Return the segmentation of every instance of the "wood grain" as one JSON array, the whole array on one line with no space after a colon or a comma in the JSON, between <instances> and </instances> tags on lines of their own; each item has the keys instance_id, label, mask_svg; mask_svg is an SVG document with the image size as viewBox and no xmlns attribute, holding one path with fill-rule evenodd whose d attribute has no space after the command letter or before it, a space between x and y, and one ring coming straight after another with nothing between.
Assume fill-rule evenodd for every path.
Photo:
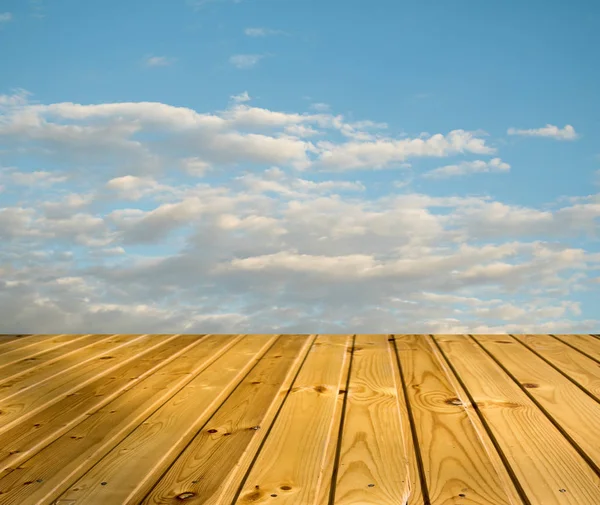
<instances>
[{"instance_id":1,"label":"wood grain","mask_svg":"<svg viewBox=\"0 0 600 505\"><path fill-rule=\"evenodd\" d=\"M56 501L57 505L62 503L88 505L103 505L107 503L139 504L155 482L194 437L227 396L231 393L243 378L273 344L277 336L247 335L228 352L208 367L197 377L179 391L109 452L104 458L77 481Z\"/></svg>"},{"instance_id":2,"label":"wood grain","mask_svg":"<svg viewBox=\"0 0 600 505\"><path fill-rule=\"evenodd\" d=\"M197 377L205 369L244 337L229 335L217 335L209 337L177 359L139 383L133 388L95 412L28 460L0 479L0 491L3 505L40 505L55 499L155 411L183 387Z\"/></svg>"},{"instance_id":3,"label":"wood grain","mask_svg":"<svg viewBox=\"0 0 600 505\"><path fill-rule=\"evenodd\" d=\"M231 502L241 479L246 472L278 409L282 403L294 377L314 338L307 335L287 335L281 337L218 410L141 503L145 505L154 504L181 504L181 496L189 496L184 502L189 505L217 505Z\"/></svg>"},{"instance_id":4,"label":"wood grain","mask_svg":"<svg viewBox=\"0 0 600 505\"><path fill-rule=\"evenodd\" d=\"M479 441L482 434L477 432L457 392L441 364L436 358L426 337L421 335L404 335L395 337L407 388L407 395L413 412L419 448L423 464L429 497L432 504L452 503L463 497L472 505L505 505L511 503L511 498L506 489L505 483L487 454L486 446Z\"/></svg>"},{"instance_id":5,"label":"wood grain","mask_svg":"<svg viewBox=\"0 0 600 505\"><path fill-rule=\"evenodd\" d=\"M557 335L553 335L553 337L578 350L597 362L600 363L600 339L591 335L581 334Z\"/></svg>"},{"instance_id":6,"label":"wood grain","mask_svg":"<svg viewBox=\"0 0 600 505\"><path fill-rule=\"evenodd\" d=\"M562 342L548 335L513 335L513 337L527 346L562 372L584 389L598 401L600 401L600 365L579 352L566 345Z\"/></svg>"},{"instance_id":7,"label":"wood grain","mask_svg":"<svg viewBox=\"0 0 600 505\"><path fill-rule=\"evenodd\" d=\"M85 356L80 356L81 361L76 361L66 369L50 365L50 372L30 377L22 375L13 381L3 384L0 390L0 433L6 431L18 422L22 422L36 413L68 395L76 392L79 388L100 377L105 376L117 367L140 354L150 351L154 347L162 344L165 339L163 335L144 335L136 337L125 335L119 335L94 345L91 349L84 349Z\"/></svg>"},{"instance_id":8,"label":"wood grain","mask_svg":"<svg viewBox=\"0 0 600 505\"><path fill-rule=\"evenodd\" d=\"M24 341L22 340L31 335L27 334L1 334L0 337L0 353L2 352L3 344L5 344L14 341L19 340Z\"/></svg>"},{"instance_id":9,"label":"wood grain","mask_svg":"<svg viewBox=\"0 0 600 505\"><path fill-rule=\"evenodd\" d=\"M417 454L418 444L415 445L414 441L415 433L412 426L412 410L409 403L403 374L401 373L402 365L399 359L399 354L396 348L396 337L401 335L390 335L388 341L392 353L396 360L396 364L394 367L394 374L399 402L400 419L402 427L402 431L398 434L402 441L407 460L407 466L408 474L407 478L409 493L406 501L406 505L430 505L423 494L419 464L420 454Z\"/></svg>"},{"instance_id":10,"label":"wood grain","mask_svg":"<svg viewBox=\"0 0 600 505\"><path fill-rule=\"evenodd\" d=\"M345 385L340 382L349 361L351 337L339 335L320 335L311 349L286 401L254 463L235 503L266 503L276 495L278 504L313 504L319 494L321 486L329 487L331 475L323 475L324 458L329 444L335 443L338 429L332 422L340 389Z\"/></svg>"},{"instance_id":11,"label":"wood grain","mask_svg":"<svg viewBox=\"0 0 600 505\"><path fill-rule=\"evenodd\" d=\"M0 358L5 354L21 348L24 348L43 341L58 338L62 338L68 334L32 334L30 335L17 335L16 338L10 336L5 339L0 339ZM67 340L72 340L82 335L69 334Z\"/></svg>"},{"instance_id":12,"label":"wood grain","mask_svg":"<svg viewBox=\"0 0 600 505\"><path fill-rule=\"evenodd\" d=\"M40 335L38 339L11 341L0 348L0 371L7 366L25 359L38 357L49 351L71 344L76 341L89 336L89 334L83 335L72 335L65 334L61 335L50 335L46 336Z\"/></svg>"},{"instance_id":13,"label":"wood grain","mask_svg":"<svg viewBox=\"0 0 600 505\"><path fill-rule=\"evenodd\" d=\"M479 335L473 338L483 346L519 383L524 390L550 418L554 420L571 440L577 445L600 476L600 435L598 429L600 425L600 404L590 397L528 349L518 344L510 345L499 343L496 335Z\"/></svg>"},{"instance_id":14,"label":"wood grain","mask_svg":"<svg viewBox=\"0 0 600 505\"><path fill-rule=\"evenodd\" d=\"M438 343L450 361L468 390L512 472L530 503L544 505L575 505L600 503L600 479L571 445L514 381L468 336L456 336L451 339L440 339ZM505 342L505 346L521 346L516 342L504 336L497 336L498 342Z\"/></svg>"},{"instance_id":15,"label":"wood grain","mask_svg":"<svg viewBox=\"0 0 600 505\"><path fill-rule=\"evenodd\" d=\"M203 336L187 335L173 339L165 339L163 344L148 352L137 356L132 361L124 363L108 377L101 377L80 389L74 394L64 398L33 416L26 422L20 423L0 435L0 473L17 465L48 445L74 426L121 394L131 389L139 382L201 342Z\"/></svg>"},{"instance_id":16,"label":"wood grain","mask_svg":"<svg viewBox=\"0 0 600 505\"><path fill-rule=\"evenodd\" d=\"M410 426L402 427L398 400L397 385L395 381L393 356L386 335L357 335L355 341L339 461L334 504L339 505L355 505L359 504L388 505L405 504L410 493L408 460L402 441L402 431Z\"/></svg>"},{"instance_id":17,"label":"wood grain","mask_svg":"<svg viewBox=\"0 0 600 505\"><path fill-rule=\"evenodd\" d=\"M26 387L28 377L33 384L41 382L44 377L52 376L58 371L66 369L82 360L81 356L94 349L98 345L112 338L110 335L101 337L91 334L57 347L52 348L36 356L21 359L5 366L0 371L0 392L4 393L4 385L10 381L12 387L20 390Z\"/></svg>"},{"instance_id":18,"label":"wood grain","mask_svg":"<svg viewBox=\"0 0 600 505\"><path fill-rule=\"evenodd\" d=\"M20 337L0 335L0 499L0 505L176 505L278 505L600 505L600 337L590 335L66 335L37 334Z\"/></svg>"}]
</instances>

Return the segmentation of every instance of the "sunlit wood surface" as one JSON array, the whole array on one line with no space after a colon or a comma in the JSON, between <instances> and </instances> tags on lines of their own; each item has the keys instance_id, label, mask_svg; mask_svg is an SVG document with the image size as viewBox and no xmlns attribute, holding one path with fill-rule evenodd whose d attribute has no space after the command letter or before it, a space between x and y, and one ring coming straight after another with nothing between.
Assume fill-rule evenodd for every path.
<instances>
[{"instance_id":1,"label":"sunlit wood surface","mask_svg":"<svg viewBox=\"0 0 600 505\"><path fill-rule=\"evenodd\" d=\"M600 337L596 335L290 335L165 335L89 335L0 335L0 505L225 504L330 505L600 505Z\"/></svg>"}]
</instances>

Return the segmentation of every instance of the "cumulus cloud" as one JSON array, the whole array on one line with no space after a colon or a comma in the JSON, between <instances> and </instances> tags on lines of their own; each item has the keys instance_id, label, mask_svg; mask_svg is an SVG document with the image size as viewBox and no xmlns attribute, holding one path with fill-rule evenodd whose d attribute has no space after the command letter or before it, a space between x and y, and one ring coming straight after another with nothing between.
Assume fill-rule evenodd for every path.
<instances>
[{"instance_id":1,"label":"cumulus cloud","mask_svg":"<svg viewBox=\"0 0 600 505\"><path fill-rule=\"evenodd\" d=\"M549 124L544 127L536 129L523 129L509 128L507 132L510 135L548 137L560 140L574 140L578 138L578 135L572 125L567 125L561 129L559 127Z\"/></svg>"},{"instance_id":2,"label":"cumulus cloud","mask_svg":"<svg viewBox=\"0 0 600 505\"><path fill-rule=\"evenodd\" d=\"M453 165L448 165L431 171L424 174L424 177L429 178L446 178L456 176L466 175L475 173L494 172L508 172L510 169L510 165L504 162L499 158L494 158L488 161L477 160L473 161L468 161Z\"/></svg>"},{"instance_id":3,"label":"cumulus cloud","mask_svg":"<svg viewBox=\"0 0 600 505\"><path fill-rule=\"evenodd\" d=\"M462 130L454 130L446 135L438 134L425 138L404 139L400 140L388 139L381 139L364 142L349 142L345 144L337 145L327 142L321 142L316 145L322 149L319 158L319 165L325 169L343 170L369 168L378 169L394 163L402 162L411 157L420 157L424 156L439 157L465 153L486 154L493 154L496 150L486 145L484 140L476 137L473 133Z\"/></svg>"},{"instance_id":4,"label":"cumulus cloud","mask_svg":"<svg viewBox=\"0 0 600 505\"><path fill-rule=\"evenodd\" d=\"M234 66L239 69L246 69L254 67L260 60L264 58L264 55L258 54L238 54L230 57L229 62Z\"/></svg>"},{"instance_id":5,"label":"cumulus cloud","mask_svg":"<svg viewBox=\"0 0 600 505\"><path fill-rule=\"evenodd\" d=\"M596 194L562 200L550 206L517 206L486 196L434 196L392 186L381 194L372 192L371 180L348 175L350 170L402 167L411 159L495 154L482 133L463 130L394 138L389 126L369 119L353 121L326 111L280 111L248 106L245 92L225 110L209 112L151 102L93 104L35 103L26 92L0 96L0 147L15 166L0 173L5 188L0 206L0 318L4 332L341 332L465 332L592 331L600 322L584 316L578 304L569 300L574 291L597 285L600 255L584 245L582 238L597 238L600 198ZM509 170L498 156L488 161L462 161L443 167L447 175ZM21 192L25 183L33 190L17 202L4 196ZM26 170L33 152L37 169Z\"/></svg>"}]
</instances>

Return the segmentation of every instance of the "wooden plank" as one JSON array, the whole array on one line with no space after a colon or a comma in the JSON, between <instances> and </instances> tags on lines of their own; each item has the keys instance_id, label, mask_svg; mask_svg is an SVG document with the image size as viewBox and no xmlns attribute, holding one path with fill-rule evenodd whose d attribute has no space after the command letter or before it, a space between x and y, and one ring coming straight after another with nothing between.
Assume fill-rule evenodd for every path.
<instances>
[{"instance_id":1,"label":"wooden plank","mask_svg":"<svg viewBox=\"0 0 600 505\"><path fill-rule=\"evenodd\" d=\"M62 347L73 342L87 337L90 334L73 335L63 334L61 335L46 335L48 336L39 335L39 339L33 341L19 340L9 342L0 348L2 352L0 355L0 373L2 373L2 369L7 366L25 359L40 356L51 350Z\"/></svg>"},{"instance_id":2,"label":"wooden plank","mask_svg":"<svg viewBox=\"0 0 600 505\"><path fill-rule=\"evenodd\" d=\"M2 349L2 345L11 342L18 340L20 340L22 343L24 338L30 336L29 334L4 334L0 335L0 353Z\"/></svg>"},{"instance_id":3,"label":"wooden plank","mask_svg":"<svg viewBox=\"0 0 600 505\"><path fill-rule=\"evenodd\" d=\"M278 336L248 335L228 353L215 362L193 381L188 384L149 417L90 470L77 481L56 501L57 505L63 503L89 505L102 505L108 503L139 504L155 482L176 458L221 404L270 348Z\"/></svg>"},{"instance_id":4,"label":"wooden plank","mask_svg":"<svg viewBox=\"0 0 600 505\"><path fill-rule=\"evenodd\" d=\"M105 376L125 362L135 358L139 354L147 352L164 342L166 337L162 335L144 335L133 337L126 335L120 335L94 345L93 352L88 348L86 357L80 356L81 361L74 362L71 367L66 370L53 370L53 374L48 375L36 382L36 377L19 377L16 381L3 384L0 390L0 433L9 429L17 423L24 421L40 411L100 377Z\"/></svg>"},{"instance_id":5,"label":"wooden plank","mask_svg":"<svg viewBox=\"0 0 600 505\"><path fill-rule=\"evenodd\" d=\"M83 421L9 473L0 478L0 491L3 505L40 505L54 500L142 422L182 388L194 379L238 342L243 336L215 335L206 338L197 346L140 382L136 386L93 413Z\"/></svg>"},{"instance_id":6,"label":"wooden plank","mask_svg":"<svg viewBox=\"0 0 600 505\"><path fill-rule=\"evenodd\" d=\"M403 444L401 417L397 389L398 385L395 381L393 356L386 335L357 335L355 339L344 424L343 428L334 503L338 505L370 504L385 505L405 504L410 493L408 460Z\"/></svg>"},{"instance_id":7,"label":"wooden plank","mask_svg":"<svg viewBox=\"0 0 600 505\"><path fill-rule=\"evenodd\" d=\"M11 339L10 337L7 337L7 340L1 339L0 342L0 356L5 353L46 340L54 338L62 335L50 334L29 334L27 335L16 335L16 338Z\"/></svg>"},{"instance_id":8,"label":"wooden plank","mask_svg":"<svg viewBox=\"0 0 600 505\"><path fill-rule=\"evenodd\" d=\"M105 337L90 344L86 338L78 339L75 344L82 343L81 348L74 350L72 354L62 359L52 360L46 363L42 363L37 367L33 367L27 370L23 370L12 377L2 375L0 382L0 401L4 402L18 393L22 394L32 388L39 388L44 382L48 382L64 374L77 369L97 357L117 350L119 345L126 345L137 340L131 335L118 335ZM53 355L57 351L70 347L69 343L49 352ZM150 340L151 336L144 336L145 340ZM6 368L11 370L13 365ZM13 364L18 365L21 361ZM90 335L93 339L97 337ZM111 356L111 363L114 358ZM84 346L85 342L89 344Z\"/></svg>"},{"instance_id":9,"label":"wooden plank","mask_svg":"<svg viewBox=\"0 0 600 505\"><path fill-rule=\"evenodd\" d=\"M414 420L408 399L408 393L404 379L404 375L401 373L402 367L396 347L396 337L399 335L390 335L388 339L388 343L396 361L394 369L394 375L399 401L399 407L402 430L397 434L402 441L407 461L408 476L407 480L409 493L407 498L403 505L430 505L430 502L426 502L423 494L419 466L419 462L420 454L416 454L418 445L414 443L416 435L412 425Z\"/></svg>"},{"instance_id":10,"label":"wooden plank","mask_svg":"<svg viewBox=\"0 0 600 505\"><path fill-rule=\"evenodd\" d=\"M163 344L151 350L147 353L138 355L131 361L124 363L108 377L101 377L88 385L78 390L76 394L68 396L35 415L26 422L18 424L0 435L0 472L15 467L39 451L97 410L110 402L118 396L131 389L142 380L201 342L203 336L195 335L186 335L164 340Z\"/></svg>"},{"instance_id":11,"label":"wooden plank","mask_svg":"<svg viewBox=\"0 0 600 505\"><path fill-rule=\"evenodd\" d=\"M139 504L179 504L182 496L187 497L185 501L187 505L218 505L231 502L240 483L284 398L314 338L308 335L285 335L280 338L230 396ZM256 425L261 429L255 430Z\"/></svg>"},{"instance_id":12,"label":"wooden plank","mask_svg":"<svg viewBox=\"0 0 600 505\"><path fill-rule=\"evenodd\" d=\"M495 439L497 446L520 488L531 504L549 505L575 505L600 503L600 479L566 439L512 379L469 337L456 335L451 337L436 339L469 393L488 430ZM509 341L505 336L498 336L498 341Z\"/></svg>"},{"instance_id":13,"label":"wooden plank","mask_svg":"<svg viewBox=\"0 0 600 505\"><path fill-rule=\"evenodd\" d=\"M520 384L523 390L548 416L552 418L564 434L585 458L588 463L600 475L600 419L600 404L585 393L537 356L514 340L512 344L499 343L497 335L478 335L473 338L496 359L495 360Z\"/></svg>"},{"instance_id":14,"label":"wooden plank","mask_svg":"<svg viewBox=\"0 0 600 505\"><path fill-rule=\"evenodd\" d=\"M277 495L277 502L282 505L291 504L313 504L318 497L322 486L329 488L332 475L324 475L323 468L329 444L335 443L339 428L332 423L339 392L345 385L341 380L348 365L351 347L352 336L332 335L320 335L311 349L283 407L271 428L235 501L240 504L262 502L272 495Z\"/></svg>"},{"instance_id":15,"label":"wooden plank","mask_svg":"<svg viewBox=\"0 0 600 505\"><path fill-rule=\"evenodd\" d=\"M437 357L430 338L424 335L396 335L395 339L407 389L407 394L413 414L416 433L429 499L432 504L452 503L462 497L474 503L505 505L512 503L517 495L507 484L511 479L499 474L499 465L495 465L488 454L492 445L473 423L463 404L464 392L457 390L457 384Z\"/></svg>"},{"instance_id":16,"label":"wooden plank","mask_svg":"<svg viewBox=\"0 0 600 505\"><path fill-rule=\"evenodd\" d=\"M580 334L561 335L557 334L551 336L578 350L600 364L600 340L590 335Z\"/></svg>"},{"instance_id":17,"label":"wooden plank","mask_svg":"<svg viewBox=\"0 0 600 505\"><path fill-rule=\"evenodd\" d=\"M350 354L350 358L347 365L343 366L341 378L339 382L341 386L336 400L332 417L333 434L330 442L325 449L325 455L323 459L322 472L323 478L328 480L329 485L321 485L317 494L315 505L329 505L332 498L332 493L333 483L337 478L336 472L339 455L339 444L346 404L350 370L352 360L355 336L352 336Z\"/></svg>"},{"instance_id":18,"label":"wooden plank","mask_svg":"<svg viewBox=\"0 0 600 505\"><path fill-rule=\"evenodd\" d=\"M90 334L82 338L76 339L61 346L52 348L36 356L22 359L6 365L0 371L0 389L4 383L15 380L14 379L25 374L37 377L48 369L48 365L61 366L59 362L68 363L72 363L79 360L79 352L94 344L110 339L112 335L101 336Z\"/></svg>"},{"instance_id":19,"label":"wooden plank","mask_svg":"<svg viewBox=\"0 0 600 505\"><path fill-rule=\"evenodd\" d=\"M513 337L528 347L561 371L599 401L600 401L600 368L597 363L560 341L548 335L513 335Z\"/></svg>"}]
</instances>

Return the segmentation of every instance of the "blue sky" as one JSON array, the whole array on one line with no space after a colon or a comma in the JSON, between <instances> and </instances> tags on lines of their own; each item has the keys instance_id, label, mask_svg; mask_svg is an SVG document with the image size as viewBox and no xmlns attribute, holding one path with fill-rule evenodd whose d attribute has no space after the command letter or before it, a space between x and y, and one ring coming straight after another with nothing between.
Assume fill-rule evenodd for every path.
<instances>
[{"instance_id":1,"label":"blue sky","mask_svg":"<svg viewBox=\"0 0 600 505\"><path fill-rule=\"evenodd\" d=\"M600 6L592 1L435 2L272 0L0 1L0 256L1 332L440 332L598 332L600 177L600 66L598 61Z\"/></svg>"}]
</instances>

